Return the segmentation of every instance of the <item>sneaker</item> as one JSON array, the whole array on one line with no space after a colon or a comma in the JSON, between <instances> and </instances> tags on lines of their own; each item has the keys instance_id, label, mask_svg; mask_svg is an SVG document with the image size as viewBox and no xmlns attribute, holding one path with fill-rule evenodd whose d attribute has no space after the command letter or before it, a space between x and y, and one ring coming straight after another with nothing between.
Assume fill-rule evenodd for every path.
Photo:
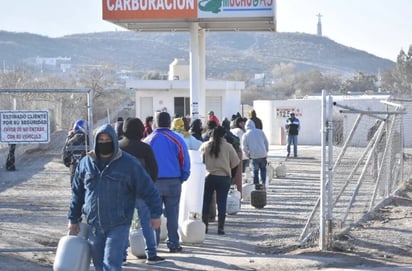
<instances>
[{"instance_id":1,"label":"sneaker","mask_svg":"<svg viewBox=\"0 0 412 271\"><path fill-rule=\"evenodd\" d=\"M156 255L157 256L154 256L147 258L146 263L150 265L155 264L157 264L165 261L165 259L161 257Z\"/></svg>"},{"instance_id":2,"label":"sneaker","mask_svg":"<svg viewBox=\"0 0 412 271\"><path fill-rule=\"evenodd\" d=\"M180 246L173 248L169 248L169 252L172 253L177 253L182 251L182 247Z\"/></svg>"},{"instance_id":3,"label":"sneaker","mask_svg":"<svg viewBox=\"0 0 412 271\"><path fill-rule=\"evenodd\" d=\"M137 256L138 259L147 259L147 256L145 255L141 255L143 256Z\"/></svg>"}]
</instances>

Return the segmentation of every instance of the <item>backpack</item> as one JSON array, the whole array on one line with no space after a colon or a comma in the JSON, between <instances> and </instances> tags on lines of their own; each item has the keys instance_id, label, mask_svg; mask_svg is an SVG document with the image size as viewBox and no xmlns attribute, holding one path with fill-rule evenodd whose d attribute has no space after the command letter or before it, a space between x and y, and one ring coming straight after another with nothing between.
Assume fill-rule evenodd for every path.
<instances>
[{"instance_id":1,"label":"backpack","mask_svg":"<svg viewBox=\"0 0 412 271\"><path fill-rule=\"evenodd\" d=\"M63 149L62 158L63 162L66 167L74 166L75 167L82 157L83 158L86 154L88 150L88 142L87 137L85 134L81 133L77 133L72 136L68 138Z\"/></svg>"}]
</instances>

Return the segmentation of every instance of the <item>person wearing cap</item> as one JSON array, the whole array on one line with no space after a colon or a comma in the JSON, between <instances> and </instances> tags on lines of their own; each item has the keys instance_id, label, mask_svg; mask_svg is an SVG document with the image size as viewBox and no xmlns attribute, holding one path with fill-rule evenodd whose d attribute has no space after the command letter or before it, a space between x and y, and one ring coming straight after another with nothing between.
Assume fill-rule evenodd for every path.
<instances>
[{"instance_id":1,"label":"person wearing cap","mask_svg":"<svg viewBox=\"0 0 412 271\"><path fill-rule=\"evenodd\" d=\"M153 229L159 228L161 223L160 216L162 211L159 193L156 188L150 176L138 160L130 154L120 149L115 129L109 124L104 124L97 129L94 139L94 149L88 153L79 163L73 179L71 196L68 215L69 223L68 227L70 235L77 235L80 230L79 224L83 214L90 229L89 241L92 260L96 271L111 270L122 270L124 251L128 241L131 224L135 208L136 198L142 198L150 210L150 223Z\"/></svg>"},{"instance_id":2,"label":"person wearing cap","mask_svg":"<svg viewBox=\"0 0 412 271\"><path fill-rule=\"evenodd\" d=\"M149 144L152 148L159 168L158 177L155 184L160 194L164 208L164 214L167 219L167 225L166 223L168 237L167 244L170 253L182 252L182 248L180 244L178 232L178 224L179 208L182 185L182 183L188 179L190 175L190 159L187 145L183 138L170 129L171 125L171 118L168 112L159 112L156 117L155 125L157 128L148 136L143 141ZM160 230L156 230L156 234L157 240L160 240Z\"/></svg>"},{"instance_id":3,"label":"person wearing cap","mask_svg":"<svg viewBox=\"0 0 412 271\"><path fill-rule=\"evenodd\" d=\"M80 119L74 122L73 128L69 132L65 144L63 148L62 158L64 165L70 169L70 182L71 184L78 163L80 159L84 157L89 149L88 125L86 120Z\"/></svg>"},{"instance_id":4,"label":"person wearing cap","mask_svg":"<svg viewBox=\"0 0 412 271\"><path fill-rule=\"evenodd\" d=\"M295 113L293 112L289 114L291 115L290 116L286 121L285 127L288 135L287 153L287 157L289 157L290 156L291 146L293 143L293 149L294 157L298 157L298 151L297 147L298 143L298 136L300 128L300 123L299 119L295 117Z\"/></svg>"},{"instance_id":5,"label":"person wearing cap","mask_svg":"<svg viewBox=\"0 0 412 271\"><path fill-rule=\"evenodd\" d=\"M220 127L220 122L216 115L215 116L214 111L210 110L208 113L208 121L214 121L218 127L219 125Z\"/></svg>"}]
</instances>

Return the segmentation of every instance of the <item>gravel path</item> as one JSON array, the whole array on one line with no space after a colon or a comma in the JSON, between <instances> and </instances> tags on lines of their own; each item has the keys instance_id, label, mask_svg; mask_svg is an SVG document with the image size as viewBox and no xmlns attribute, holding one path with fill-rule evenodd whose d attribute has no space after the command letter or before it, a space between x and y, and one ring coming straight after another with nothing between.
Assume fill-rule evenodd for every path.
<instances>
[{"instance_id":1,"label":"gravel path","mask_svg":"<svg viewBox=\"0 0 412 271\"><path fill-rule=\"evenodd\" d=\"M334 251L319 252L315 243L308 247L300 247L299 238L308 217L319 195L320 147L300 146L300 158L286 160L287 174L285 178L273 178L270 183L267 196L267 205L262 209L256 209L250 205L250 201L243 201L241 211L234 215L228 215L225 229L226 235L220 236L216 234L216 223L211 223L209 233L204 243L194 245L184 244L184 252L180 254L169 254L164 243L159 246L159 255L164 256L168 261L152 268L158 270L315 270L331 267L353 267L412 266L412 229L412 214L411 189L407 187L391 204L382 208L372 219L354 228L334 244ZM36 271L51 270L55 251L39 251L55 247L58 241L66 232L66 214L70 195L68 170L60 161L60 150L65 138L63 134L50 144L40 149L30 151L18 158L16 165L18 171L10 172L0 168L0 270L25 270ZM284 146L271 146L270 159L275 167L283 160ZM147 270L151 268L133 256L129 256L129 264L123 270ZM24 248L38 248L37 251L21 252Z\"/></svg>"}]
</instances>

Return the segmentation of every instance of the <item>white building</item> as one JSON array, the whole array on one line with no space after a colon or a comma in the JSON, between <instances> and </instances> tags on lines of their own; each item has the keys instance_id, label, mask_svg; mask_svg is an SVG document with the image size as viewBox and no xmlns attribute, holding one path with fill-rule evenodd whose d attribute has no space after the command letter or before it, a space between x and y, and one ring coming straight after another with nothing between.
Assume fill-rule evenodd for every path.
<instances>
[{"instance_id":1,"label":"white building","mask_svg":"<svg viewBox=\"0 0 412 271\"><path fill-rule=\"evenodd\" d=\"M268 139L270 144L279 145L285 145L287 139L285 129L285 122L288 117L290 112L295 112L296 116L301 121L301 129L299 135L299 144L306 145L321 145L321 113L322 107L321 102L322 96L317 97L309 97L302 99L278 100L260 100L254 101L253 107L263 123L263 129ZM382 102L389 99L390 95L359 95L357 96L333 96L333 101L339 104L360 110L369 111L394 111L394 108ZM346 114L338 112L343 108L334 105L333 121L334 119L334 137L339 136L346 138L352 127L358 114ZM367 131L375 123L375 118L365 115L362 119L352 139L360 145L366 145L367 141ZM406 135L410 134L412 114L403 115L403 122ZM412 138L405 137L405 146L412 146ZM409 108L406 108L407 112Z\"/></svg>"},{"instance_id":2,"label":"white building","mask_svg":"<svg viewBox=\"0 0 412 271\"><path fill-rule=\"evenodd\" d=\"M127 87L135 90L136 94L136 115L143 120L148 116L154 116L155 113L166 109L172 116L178 115L183 116L190 115L190 94L189 65L180 59L175 59L171 64L169 68L168 80L139 80L131 79L127 80ZM228 118L240 110L241 100L241 92L245 87L244 81L225 81L205 80L205 112L199 112L199 115L203 122L206 119L208 110L212 110L219 119Z\"/></svg>"}]
</instances>

